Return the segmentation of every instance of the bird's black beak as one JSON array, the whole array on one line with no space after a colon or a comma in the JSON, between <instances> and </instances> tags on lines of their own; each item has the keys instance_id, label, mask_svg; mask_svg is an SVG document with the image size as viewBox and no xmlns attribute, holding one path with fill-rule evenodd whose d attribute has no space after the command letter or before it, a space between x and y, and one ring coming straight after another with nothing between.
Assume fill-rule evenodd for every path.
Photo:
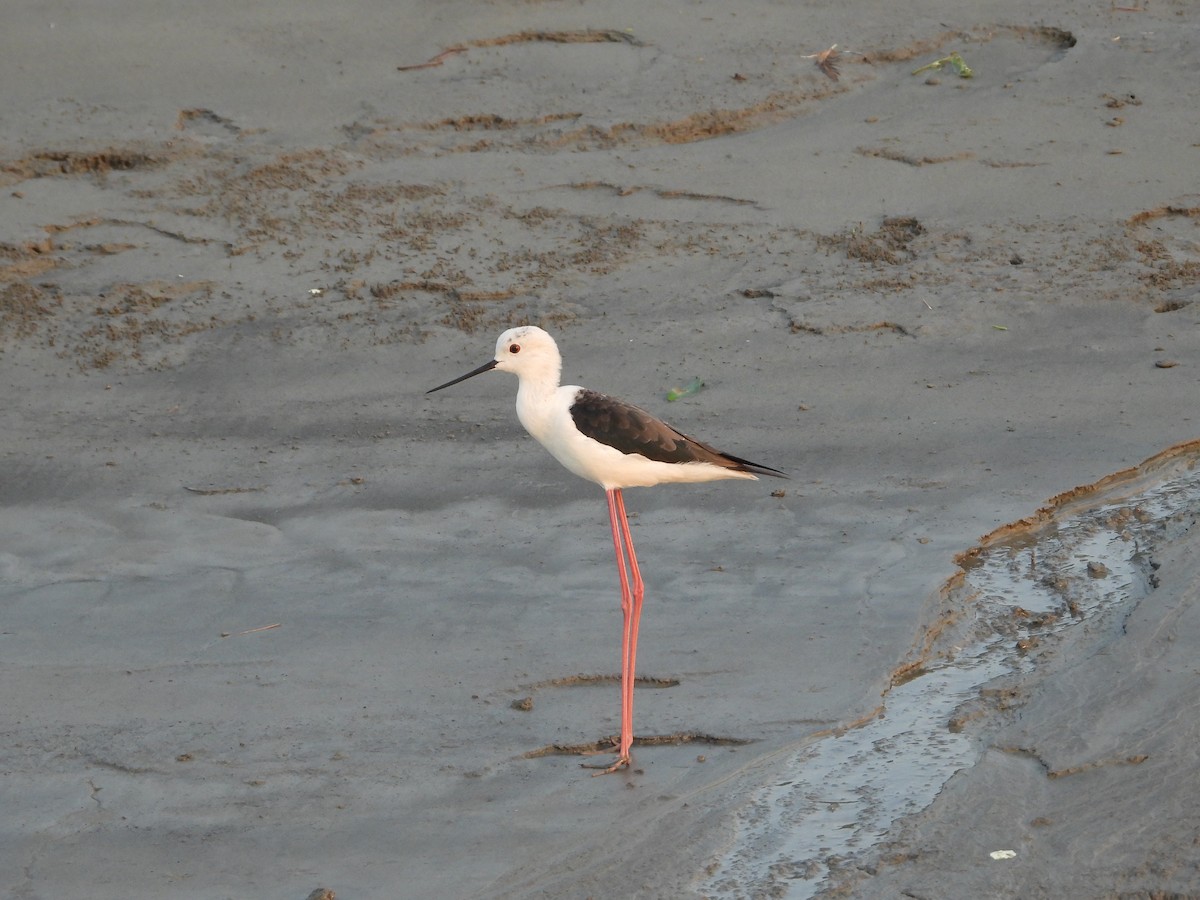
<instances>
[{"instance_id":1,"label":"bird's black beak","mask_svg":"<svg viewBox=\"0 0 1200 900\"><path fill-rule=\"evenodd\" d=\"M456 384L492 369L498 364L498 360L494 359L461 376L427 391L427 394L437 391Z\"/></svg>"}]
</instances>

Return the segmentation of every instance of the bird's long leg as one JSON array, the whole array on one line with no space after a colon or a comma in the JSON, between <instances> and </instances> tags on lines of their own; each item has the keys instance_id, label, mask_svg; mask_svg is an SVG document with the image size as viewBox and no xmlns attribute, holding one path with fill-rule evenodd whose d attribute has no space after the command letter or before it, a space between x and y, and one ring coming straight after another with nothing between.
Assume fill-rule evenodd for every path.
<instances>
[{"instance_id":1,"label":"bird's long leg","mask_svg":"<svg viewBox=\"0 0 1200 900\"><path fill-rule=\"evenodd\" d=\"M634 700L634 690L636 679L636 658L640 620L644 595L644 587L634 547L621 491L617 489L615 498L620 526L629 570L628 574L632 589L631 610L626 630L624 661L627 670L626 677L623 681L623 718L627 719L629 726L629 740L623 752L627 755L633 739L632 729Z\"/></svg>"},{"instance_id":2,"label":"bird's long leg","mask_svg":"<svg viewBox=\"0 0 1200 900\"><path fill-rule=\"evenodd\" d=\"M606 490L613 541L621 587L623 622L621 689L622 693L621 734L618 759L613 765L604 770L602 774L611 773L628 766L630 762L630 749L633 741L632 718L637 634L644 588L634 553L622 496L619 488ZM631 591L630 575L634 585Z\"/></svg>"}]
</instances>

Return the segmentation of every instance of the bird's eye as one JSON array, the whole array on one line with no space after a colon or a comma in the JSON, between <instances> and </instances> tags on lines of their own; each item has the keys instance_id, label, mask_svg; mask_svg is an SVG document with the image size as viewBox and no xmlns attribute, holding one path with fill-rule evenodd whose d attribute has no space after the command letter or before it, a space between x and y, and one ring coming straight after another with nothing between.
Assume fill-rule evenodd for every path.
<instances>
[{"instance_id":1,"label":"bird's eye","mask_svg":"<svg viewBox=\"0 0 1200 900\"><path fill-rule=\"evenodd\" d=\"M514 343L510 345L509 350L510 354L516 354L520 352L521 348L519 344Z\"/></svg>"}]
</instances>

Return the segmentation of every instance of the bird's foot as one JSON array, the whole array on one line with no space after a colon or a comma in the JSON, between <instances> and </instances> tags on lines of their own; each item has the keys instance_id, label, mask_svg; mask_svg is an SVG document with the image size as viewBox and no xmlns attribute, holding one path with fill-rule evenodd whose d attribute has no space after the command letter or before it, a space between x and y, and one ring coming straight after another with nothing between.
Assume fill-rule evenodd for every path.
<instances>
[{"instance_id":1,"label":"bird's foot","mask_svg":"<svg viewBox=\"0 0 1200 900\"><path fill-rule=\"evenodd\" d=\"M617 760L610 765L581 763L581 767L600 770L593 773L593 777L613 773L630 767L631 763L629 748L621 746L621 741L617 735L603 740L593 749L589 751L585 751L584 755L598 755L610 753L615 751L619 753Z\"/></svg>"},{"instance_id":2,"label":"bird's foot","mask_svg":"<svg viewBox=\"0 0 1200 900\"><path fill-rule=\"evenodd\" d=\"M631 764L631 760L629 754L623 754L615 762L606 767L602 765L590 765L586 763L581 763L581 767L600 770L593 773L593 777L614 773L623 769L629 768Z\"/></svg>"}]
</instances>

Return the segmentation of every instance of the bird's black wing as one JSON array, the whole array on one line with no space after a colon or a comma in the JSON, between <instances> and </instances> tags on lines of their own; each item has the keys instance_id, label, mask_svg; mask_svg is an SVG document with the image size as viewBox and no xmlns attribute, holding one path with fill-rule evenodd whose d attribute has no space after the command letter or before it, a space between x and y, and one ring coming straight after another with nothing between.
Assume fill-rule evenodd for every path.
<instances>
[{"instance_id":1,"label":"bird's black wing","mask_svg":"<svg viewBox=\"0 0 1200 900\"><path fill-rule=\"evenodd\" d=\"M727 454L682 433L640 408L596 391L581 389L569 409L576 428L586 436L626 454L637 454L656 461L674 464L700 462L740 471L777 477L787 477L783 472Z\"/></svg>"}]
</instances>

